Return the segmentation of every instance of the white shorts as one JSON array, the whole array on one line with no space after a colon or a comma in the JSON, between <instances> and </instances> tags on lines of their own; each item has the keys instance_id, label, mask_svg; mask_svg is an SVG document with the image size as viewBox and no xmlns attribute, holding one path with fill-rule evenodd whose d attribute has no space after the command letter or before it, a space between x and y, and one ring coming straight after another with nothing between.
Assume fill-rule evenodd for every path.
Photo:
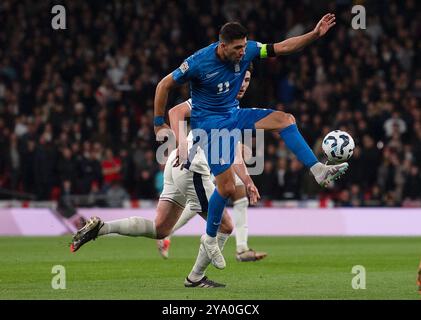
<instances>
[{"instance_id":1,"label":"white shorts","mask_svg":"<svg viewBox=\"0 0 421 320\"><path fill-rule=\"evenodd\" d=\"M208 200L214 191L215 187L211 180L210 176L196 173L180 167L173 167L171 156L168 160L164 170L164 187L159 200L166 200L174 203L184 208L187 204L190 208L190 210L197 212L208 212Z\"/></svg>"},{"instance_id":2,"label":"white shorts","mask_svg":"<svg viewBox=\"0 0 421 320\"><path fill-rule=\"evenodd\" d=\"M171 153L168 159L165 166L164 171L164 183L163 190L160 196L160 200L164 200L172 202L183 208L185 207L187 200L186 198L176 186L173 180L172 171L174 158Z\"/></svg>"}]
</instances>

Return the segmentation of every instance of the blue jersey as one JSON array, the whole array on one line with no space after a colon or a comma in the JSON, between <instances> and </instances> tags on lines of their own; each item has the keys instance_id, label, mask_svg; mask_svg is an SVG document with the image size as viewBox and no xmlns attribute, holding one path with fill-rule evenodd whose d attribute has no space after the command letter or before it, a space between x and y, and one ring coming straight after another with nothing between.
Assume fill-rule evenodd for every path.
<instances>
[{"instance_id":1,"label":"blue jersey","mask_svg":"<svg viewBox=\"0 0 421 320\"><path fill-rule=\"evenodd\" d=\"M246 45L245 54L240 62L236 63L229 61L223 61L218 57L216 53L218 42L212 44L196 52L185 60L172 74L175 81L180 84L190 81L190 87L192 102L192 106L191 117L193 121L198 120L203 120L211 116L219 115L220 116L229 115L232 109L238 107L239 103L236 97L242 84L245 74L251 61L257 57L263 58L267 56L266 50L266 46L258 42L249 40Z\"/></svg>"}]
</instances>

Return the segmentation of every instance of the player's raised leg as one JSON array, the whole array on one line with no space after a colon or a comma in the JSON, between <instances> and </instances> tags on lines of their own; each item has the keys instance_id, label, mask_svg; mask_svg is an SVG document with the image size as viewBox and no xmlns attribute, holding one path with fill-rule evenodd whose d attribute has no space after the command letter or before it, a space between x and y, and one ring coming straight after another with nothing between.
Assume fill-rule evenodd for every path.
<instances>
[{"instance_id":1,"label":"player's raised leg","mask_svg":"<svg viewBox=\"0 0 421 320\"><path fill-rule=\"evenodd\" d=\"M278 131L280 136L285 142L288 148L296 155L297 159L310 169L316 180L321 186L327 186L331 181L335 180L344 173L348 168L348 164L344 163L335 165L325 165L319 162L311 149L299 131L296 124L295 118L290 114L280 111L275 111L255 123L255 129L275 130Z\"/></svg>"}]
</instances>

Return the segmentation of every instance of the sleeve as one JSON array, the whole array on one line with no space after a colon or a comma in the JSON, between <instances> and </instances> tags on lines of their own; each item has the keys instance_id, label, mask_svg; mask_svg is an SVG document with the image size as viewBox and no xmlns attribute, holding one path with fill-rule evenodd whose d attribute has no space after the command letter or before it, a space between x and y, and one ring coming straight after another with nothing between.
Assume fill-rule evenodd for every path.
<instances>
[{"instance_id":1,"label":"sleeve","mask_svg":"<svg viewBox=\"0 0 421 320\"><path fill-rule=\"evenodd\" d=\"M188 106L190 109L191 111L192 109L192 100L190 97L187 101L186 99L186 102Z\"/></svg>"},{"instance_id":2,"label":"sleeve","mask_svg":"<svg viewBox=\"0 0 421 320\"><path fill-rule=\"evenodd\" d=\"M267 48L267 44L263 44L259 42L255 41L249 40L247 45L247 49L248 53L250 56L250 60L254 60L256 58L267 58L268 56Z\"/></svg>"},{"instance_id":3,"label":"sleeve","mask_svg":"<svg viewBox=\"0 0 421 320\"><path fill-rule=\"evenodd\" d=\"M180 66L180 67L173 71L172 74L174 79L177 83L182 84L194 78L198 72L198 65L195 60L196 60L194 56L189 56Z\"/></svg>"}]
</instances>

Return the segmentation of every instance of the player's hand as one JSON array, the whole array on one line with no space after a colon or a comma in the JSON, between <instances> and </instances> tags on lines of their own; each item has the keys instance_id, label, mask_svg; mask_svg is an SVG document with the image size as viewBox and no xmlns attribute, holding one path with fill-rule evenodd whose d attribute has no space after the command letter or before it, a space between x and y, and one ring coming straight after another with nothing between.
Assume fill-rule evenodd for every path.
<instances>
[{"instance_id":1,"label":"player's hand","mask_svg":"<svg viewBox=\"0 0 421 320\"><path fill-rule=\"evenodd\" d=\"M159 126L154 126L154 131L156 136L158 136L158 132L162 130L163 129L166 129L171 130L169 126L168 125L164 123L163 125ZM165 131L167 130L163 130Z\"/></svg>"},{"instance_id":2,"label":"player's hand","mask_svg":"<svg viewBox=\"0 0 421 320\"><path fill-rule=\"evenodd\" d=\"M181 167L179 168L183 169L185 164L187 163L187 161L188 155L187 157L188 144L187 140L180 140L178 147L176 150L176 155L175 160L173 164L173 167L177 167L181 165Z\"/></svg>"},{"instance_id":3,"label":"player's hand","mask_svg":"<svg viewBox=\"0 0 421 320\"><path fill-rule=\"evenodd\" d=\"M335 25L336 24L335 19L335 15L330 13L328 13L320 20L316 26L313 31L318 37L321 37L325 35L329 29Z\"/></svg>"},{"instance_id":4,"label":"player's hand","mask_svg":"<svg viewBox=\"0 0 421 320\"><path fill-rule=\"evenodd\" d=\"M258 190L256 186L252 183L251 183L246 186L247 193L249 197L251 206L256 204L259 199L260 201L260 195Z\"/></svg>"}]
</instances>

